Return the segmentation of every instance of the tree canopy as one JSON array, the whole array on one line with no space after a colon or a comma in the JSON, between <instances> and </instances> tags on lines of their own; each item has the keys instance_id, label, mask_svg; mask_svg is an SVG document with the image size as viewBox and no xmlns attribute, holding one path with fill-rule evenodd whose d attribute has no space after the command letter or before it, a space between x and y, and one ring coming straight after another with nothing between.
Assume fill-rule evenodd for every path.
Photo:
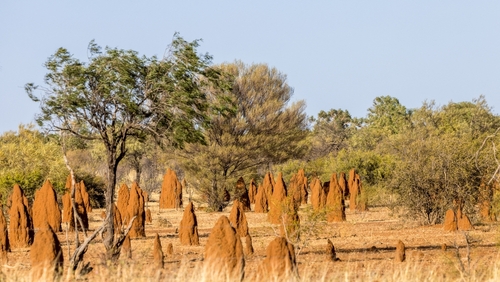
<instances>
[{"instance_id":1,"label":"tree canopy","mask_svg":"<svg viewBox=\"0 0 500 282\"><path fill-rule=\"evenodd\" d=\"M241 62L220 65L221 72L226 74L232 88L231 92L221 92L217 94L229 99L235 110L224 114L217 112L211 117L211 126L204 131L207 146L192 144L186 145L184 167L191 177L198 182L194 185L200 188L212 209L221 210L228 202L223 198L227 191L231 191L238 178L243 175L248 175L260 168L276 163L280 163L293 158L300 158L305 152L305 147L299 143L307 136L307 118L304 112L305 106L304 101L290 102L293 92L292 88L288 85L286 75L264 64L257 64L247 65Z\"/></svg>"},{"instance_id":2,"label":"tree canopy","mask_svg":"<svg viewBox=\"0 0 500 282\"><path fill-rule=\"evenodd\" d=\"M210 65L212 57L207 54L199 55L196 50L200 41L187 42L176 33L168 51L167 57L161 58L140 56L136 51L119 49L106 47L104 50L92 41L89 45L89 62L85 63L75 58L65 48L59 48L55 54L51 56L45 64L48 71L45 77L45 86L41 87L42 95L38 98L33 91L40 87L31 84L26 84L26 91L33 100L40 103L41 113L36 120L48 129L70 134L86 140L100 140L106 149L108 172L106 197L107 219L107 235L105 244L109 257L113 251L113 200L116 183L116 173L118 165L127 153L127 142L132 139L141 139L147 134L171 145L181 147L190 142L204 142L204 136L201 130L208 122L207 90L209 85L216 89L218 74Z\"/></svg>"}]
</instances>

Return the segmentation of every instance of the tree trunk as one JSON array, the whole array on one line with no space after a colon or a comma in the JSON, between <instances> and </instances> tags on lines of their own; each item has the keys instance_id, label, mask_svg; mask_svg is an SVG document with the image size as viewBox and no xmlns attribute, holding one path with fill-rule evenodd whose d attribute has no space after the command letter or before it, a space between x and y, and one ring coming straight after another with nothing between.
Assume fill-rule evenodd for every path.
<instances>
[{"instance_id":1,"label":"tree trunk","mask_svg":"<svg viewBox=\"0 0 500 282\"><path fill-rule=\"evenodd\" d=\"M120 250L115 250L114 243L114 211L113 207L114 203L114 198L116 182L117 161L115 157L116 152L108 152L108 172L107 187L105 195L106 203L106 228L105 226L106 235L103 242L106 250L106 260L113 260L116 256L116 252Z\"/></svg>"}]
</instances>

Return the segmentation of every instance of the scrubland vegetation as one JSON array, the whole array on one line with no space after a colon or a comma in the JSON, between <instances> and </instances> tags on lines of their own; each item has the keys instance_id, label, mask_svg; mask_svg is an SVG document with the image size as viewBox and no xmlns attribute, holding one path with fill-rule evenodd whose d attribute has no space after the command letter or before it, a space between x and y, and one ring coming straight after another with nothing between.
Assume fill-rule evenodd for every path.
<instances>
[{"instance_id":1,"label":"scrubland vegetation","mask_svg":"<svg viewBox=\"0 0 500 282\"><path fill-rule=\"evenodd\" d=\"M211 229L219 216L228 214L234 200L242 197L236 184L241 176L247 186L252 178L259 185L267 172L281 173L287 186L298 169L304 169L308 181L318 178L322 183L329 181L332 174L357 170L363 185L362 201L368 205L368 211L347 210L344 222L328 222L326 214L312 210L310 200L295 209L300 222L300 236L287 238L295 247L298 275L287 278L303 281L494 281L500 279L497 218L500 211L499 172L500 117L495 114L482 95L474 100L437 105L432 101L423 101L420 108L408 109L395 97L383 96L375 98L365 117L354 117L346 110L327 105L331 109L309 117L305 114L306 101L292 102L293 92L285 74L267 64L248 64L238 61L213 66L210 55L197 53L198 41L188 42L176 34L165 59L141 57L136 51L107 48L103 49L93 42L89 44L89 62L81 62L62 47L47 62L46 86L26 85L27 95L40 104L41 112L36 121L39 126L21 124L17 132L4 132L0 137L0 192L5 214L10 204L8 199L16 183L22 187L29 203L33 202L35 193L49 178L61 202L62 195L76 189L66 181L70 173L74 182L84 181L93 210L89 215L89 234L102 226L104 232L89 243L80 260L78 271L70 272L68 258L82 238L76 239L73 231L56 233L64 251L65 267L59 279L66 280L77 279L122 281L137 280L208 281L234 279L223 272L218 274L204 264L204 248ZM119 185L135 182L151 197L152 222L145 225L146 238L132 239L132 259L116 259L126 234L115 228L113 208ZM195 203L200 239L200 246L181 246L177 235L182 209L160 209L159 200L163 176L167 168L174 170L182 184L184 207L191 201ZM280 233L278 224L269 223L266 213L254 213L253 209L245 213L256 253L245 256L245 281L264 280L260 270L266 255L266 246ZM2 267L3 280L30 281L29 248L12 250ZM442 226L447 209L456 209L457 203L475 227L472 231L446 232ZM163 269L154 269L151 264L154 233L159 233L164 248L167 242L173 244L174 254L166 255ZM407 246L406 262L394 262L394 250L399 239ZM325 257L326 239L333 241L339 261L328 261Z\"/></svg>"}]
</instances>

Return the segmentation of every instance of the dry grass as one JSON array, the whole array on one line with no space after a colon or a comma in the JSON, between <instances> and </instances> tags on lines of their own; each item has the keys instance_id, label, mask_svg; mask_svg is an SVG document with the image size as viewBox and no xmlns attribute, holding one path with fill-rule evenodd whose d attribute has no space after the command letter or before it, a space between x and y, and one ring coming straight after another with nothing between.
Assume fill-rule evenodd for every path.
<instances>
[{"instance_id":1,"label":"dry grass","mask_svg":"<svg viewBox=\"0 0 500 282\"><path fill-rule=\"evenodd\" d=\"M303 238L296 245L299 276L298 281L500 281L500 253L497 245L499 227L496 223L476 226L475 230L469 232L469 255L464 234L444 232L440 226L420 226L416 223L404 221L392 216L387 208L376 207L365 213L360 213L347 211L347 223L307 222L307 210L304 205L300 212L303 234L309 234L308 238ZM181 246L176 231L182 217L182 211L168 210L159 210L156 201L149 204L154 222L146 227L147 238L132 239L132 260L120 260L116 265L106 265L102 258L104 248L99 237L91 244L85 258L94 269L83 277L75 277L66 272L60 280L111 281L225 281L229 279L223 275L204 268L203 261L204 248L211 228L221 215L229 216L229 208L224 213L209 213L200 209L196 211L199 226L200 246ZM267 215L250 212L247 216L255 250L255 254L246 258L245 281L259 281L266 280L260 276L259 268L265 257L265 250L270 241L276 236L276 228L267 222ZM10 252L8 264L3 264L1 281L32 281L29 259L29 248ZM153 240L155 233L159 234L165 251L167 243L172 242L174 249L174 255L165 257L164 269L158 270L152 268L152 259ZM393 262L395 246L398 240L402 240L407 247L405 263ZM326 262L324 252L326 245L326 239L330 239L335 246L339 262ZM96 209L90 216L91 229L97 228L101 223L101 210ZM68 243L64 232L58 235L63 245L66 264L68 257ZM73 236L69 234L69 247L73 246ZM441 248L443 243L449 247L445 252ZM153 201L158 195L152 195Z\"/></svg>"}]
</instances>

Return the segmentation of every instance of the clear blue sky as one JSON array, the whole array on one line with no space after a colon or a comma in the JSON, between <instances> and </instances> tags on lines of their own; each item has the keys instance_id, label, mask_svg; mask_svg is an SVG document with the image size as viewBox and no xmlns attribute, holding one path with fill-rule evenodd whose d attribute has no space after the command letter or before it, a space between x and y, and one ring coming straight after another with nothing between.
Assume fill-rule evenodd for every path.
<instances>
[{"instance_id":1,"label":"clear blue sky","mask_svg":"<svg viewBox=\"0 0 500 282\"><path fill-rule=\"evenodd\" d=\"M483 93L496 114L500 112L500 1L168 1L4 1L0 5L0 133L9 130L16 130L19 124L32 122L39 106L28 98L22 87L28 82L43 84L44 61L60 47L65 47L79 59L86 61L88 42L94 38L99 45L137 50L140 54L162 56L174 33L179 32L186 40L203 39L200 51L213 55L214 63L231 62L237 59L247 63L267 63L288 75L288 82L295 90L294 100L306 100L308 115L315 115L321 110L336 108L346 109L355 117L365 116L375 97L383 95L395 96L404 105L410 108L419 107L424 100L435 100L440 106L452 101L470 101Z\"/></svg>"}]
</instances>

